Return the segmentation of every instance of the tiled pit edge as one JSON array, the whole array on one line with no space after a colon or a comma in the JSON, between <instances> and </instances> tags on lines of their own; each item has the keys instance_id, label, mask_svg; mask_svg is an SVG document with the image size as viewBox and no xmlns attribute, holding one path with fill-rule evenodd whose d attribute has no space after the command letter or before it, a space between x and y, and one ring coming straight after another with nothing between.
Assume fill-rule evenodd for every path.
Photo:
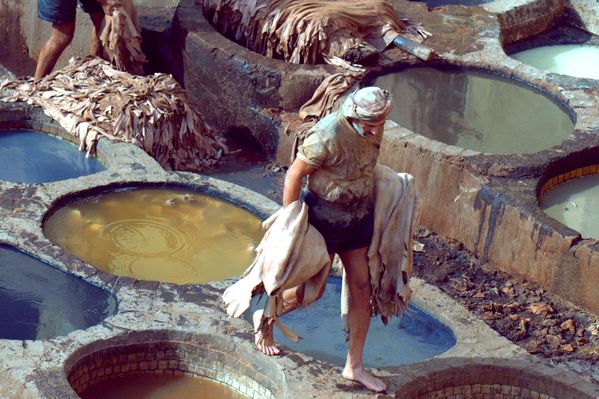
<instances>
[{"instance_id":1,"label":"tiled pit edge","mask_svg":"<svg viewBox=\"0 0 599 399\"><path fill-rule=\"evenodd\" d=\"M139 331L122 336L118 336L108 340L91 343L77 350L66 360L64 368L69 383L78 394L94 384L114 377L140 373L200 377L215 381L250 398L276 398L284 396L285 382L283 373L265 357L255 356L224 337L214 335L162 333L155 331Z\"/></svg>"},{"instance_id":2,"label":"tiled pit edge","mask_svg":"<svg viewBox=\"0 0 599 399\"><path fill-rule=\"evenodd\" d=\"M481 359L474 359L466 364L460 359L450 358L431 362L425 367L414 373L409 381L399 386L396 398L409 399L595 399L599 393L598 388L588 383L579 381L570 374L562 374L556 369L548 365L539 363L534 364L524 361L493 358Z\"/></svg>"}]
</instances>

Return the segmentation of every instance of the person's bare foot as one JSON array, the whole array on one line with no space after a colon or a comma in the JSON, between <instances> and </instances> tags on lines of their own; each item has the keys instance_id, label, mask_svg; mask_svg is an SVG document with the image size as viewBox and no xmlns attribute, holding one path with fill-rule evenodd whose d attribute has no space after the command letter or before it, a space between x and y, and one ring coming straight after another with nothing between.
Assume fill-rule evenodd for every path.
<instances>
[{"instance_id":1,"label":"person's bare foot","mask_svg":"<svg viewBox=\"0 0 599 399\"><path fill-rule=\"evenodd\" d=\"M370 374L363 368L353 369L347 366L346 366L342 373L342 377L348 380L360 383L368 389L377 392L384 392L386 389L386 384L380 379Z\"/></svg>"},{"instance_id":2,"label":"person's bare foot","mask_svg":"<svg viewBox=\"0 0 599 399\"><path fill-rule=\"evenodd\" d=\"M272 356L276 356L281 354L280 349L276 345L274 340L273 329L273 325L270 326L267 332L263 334L259 329L262 317L263 310L261 309L254 312L252 319L253 319L254 332L255 340L255 344L258 350L267 355Z\"/></svg>"}]
</instances>

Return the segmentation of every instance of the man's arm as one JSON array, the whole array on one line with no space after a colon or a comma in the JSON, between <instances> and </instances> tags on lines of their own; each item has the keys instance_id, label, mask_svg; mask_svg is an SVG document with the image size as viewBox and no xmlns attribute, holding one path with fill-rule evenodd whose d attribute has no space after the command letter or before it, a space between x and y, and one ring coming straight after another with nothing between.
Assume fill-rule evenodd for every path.
<instances>
[{"instance_id":1,"label":"man's arm","mask_svg":"<svg viewBox=\"0 0 599 399\"><path fill-rule=\"evenodd\" d=\"M308 175L316 169L298 158L296 158L288 169L284 182L283 199L283 207L287 206L299 198L302 184L303 177Z\"/></svg>"}]
</instances>

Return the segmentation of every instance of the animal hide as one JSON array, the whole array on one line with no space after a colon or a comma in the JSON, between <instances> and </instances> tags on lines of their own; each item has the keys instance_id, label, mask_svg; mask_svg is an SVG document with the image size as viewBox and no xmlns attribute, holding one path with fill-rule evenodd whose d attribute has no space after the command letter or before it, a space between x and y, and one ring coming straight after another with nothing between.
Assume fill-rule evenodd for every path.
<instances>
[{"instance_id":1,"label":"animal hide","mask_svg":"<svg viewBox=\"0 0 599 399\"><path fill-rule=\"evenodd\" d=\"M391 5L381 0L202 0L196 0L203 8L205 14L220 32L254 51L266 56L300 64L315 64L324 62L324 56L341 58L351 62L359 61L361 53L368 55L384 50L400 33L412 35L415 40L422 40L424 31L400 18Z\"/></svg>"},{"instance_id":2,"label":"animal hide","mask_svg":"<svg viewBox=\"0 0 599 399\"><path fill-rule=\"evenodd\" d=\"M100 137L137 144L160 163L166 170L181 170L198 171L214 164L226 150L223 138L217 136L205 124L200 115L190 103L183 88L169 75L157 73L151 76L137 76L114 69L108 62L98 58L89 57L84 59L72 58L66 68L56 71L36 83L31 79L6 82L0 85L0 89L14 89L15 93L2 99L6 102L22 101L42 107L45 113L58 122L67 131L80 139L80 149L92 156L95 152L96 143Z\"/></svg>"}]
</instances>

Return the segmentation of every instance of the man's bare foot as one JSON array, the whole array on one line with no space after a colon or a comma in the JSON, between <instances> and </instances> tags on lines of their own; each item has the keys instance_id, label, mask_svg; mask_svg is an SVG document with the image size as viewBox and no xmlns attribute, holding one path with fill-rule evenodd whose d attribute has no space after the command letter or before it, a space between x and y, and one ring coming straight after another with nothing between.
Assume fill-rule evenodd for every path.
<instances>
[{"instance_id":1,"label":"man's bare foot","mask_svg":"<svg viewBox=\"0 0 599 399\"><path fill-rule=\"evenodd\" d=\"M386 384L380 379L370 374L363 368L353 369L347 366L346 366L342 373L342 377L348 380L360 383L368 389L377 392L384 392L386 389Z\"/></svg>"},{"instance_id":2,"label":"man's bare foot","mask_svg":"<svg viewBox=\"0 0 599 399\"><path fill-rule=\"evenodd\" d=\"M258 330L261 322L263 311L262 309L255 311L252 317L253 321L255 340L255 344L258 350L267 355L272 356L276 356L281 354L280 349L276 345L274 340L273 331L273 325L270 326L268 332L263 334L262 332Z\"/></svg>"}]
</instances>

